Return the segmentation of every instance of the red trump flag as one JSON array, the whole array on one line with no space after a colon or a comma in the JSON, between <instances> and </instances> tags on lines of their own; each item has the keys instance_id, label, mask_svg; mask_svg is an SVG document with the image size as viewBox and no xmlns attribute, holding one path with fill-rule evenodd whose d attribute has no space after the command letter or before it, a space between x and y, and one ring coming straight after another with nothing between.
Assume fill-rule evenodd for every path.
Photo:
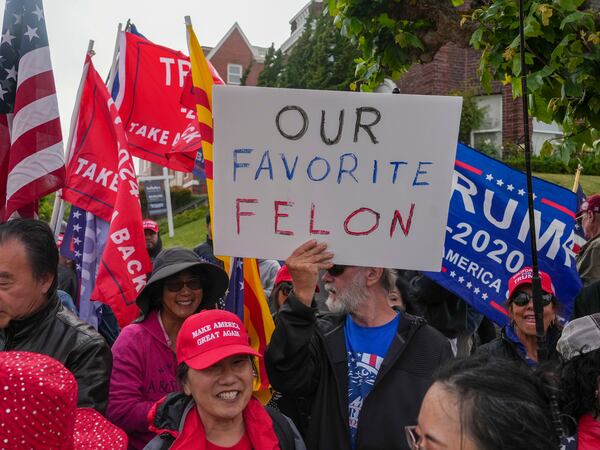
<instances>
[{"instance_id":1,"label":"red trump flag","mask_svg":"<svg viewBox=\"0 0 600 450\"><path fill-rule=\"evenodd\" d=\"M106 221L110 221L113 213L119 184L118 165L118 156L115 150L115 136L113 120L107 107L106 88L99 78L88 57L84 69L87 73L82 89L78 115L71 147L71 156L67 168L66 186L63 190L63 198L71 204L90 212Z\"/></svg>"},{"instance_id":2,"label":"red trump flag","mask_svg":"<svg viewBox=\"0 0 600 450\"><path fill-rule=\"evenodd\" d=\"M146 274L151 271L152 266L146 249L138 187L133 161L127 145L127 141L117 109L104 84L88 56L85 61L88 68L86 80L86 89L95 93L94 100L95 111L93 122L100 121L104 122L100 128L108 135L103 135L102 148L97 150L102 156L98 160L105 170L116 174L116 190L114 198L114 209L111 214L108 238L101 259L94 289L90 299L105 303L111 307L121 327L125 326L138 316L139 310L135 303L135 299L146 283ZM69 170L75 172L80 164L73 156ZM103 184L88 180L89 184ZM85 170L81 168L80 173Z\"/></svg>"},{"instance_id":3,"label":"red trump flag","mask_svg":"<svg viewBox=\"0 0 600 450\"><path fill-rule=\"evenodd\" d=\"M185 79L190 70L190 62L189 57L178 51L152 43L141 36L128 32L121 32L119 40L119 60L117 74L118 81L115 100L128 138L130 152L135 156L179 171L192 172L197 152L201 149L201 137L194 107L189 108L182 104L181 100ZM213 72L217 80L221 79Z\"/></svg>"}]
</instances>

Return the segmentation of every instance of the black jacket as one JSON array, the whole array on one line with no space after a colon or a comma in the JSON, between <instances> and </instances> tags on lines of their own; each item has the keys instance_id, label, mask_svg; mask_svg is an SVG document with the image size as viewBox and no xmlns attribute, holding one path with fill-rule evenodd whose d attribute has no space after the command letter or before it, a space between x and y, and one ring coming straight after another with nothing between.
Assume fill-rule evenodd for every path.
<instances>
[{"instance_id":1,"label":"black jacket","mask_svg":"<svg viewBox=\"0 0 600 450\"><path fill-rule=\"evenodd\" d=\"M63 307L54 295L45 307L26 319L20 320L12 320L4 331L4 339L0 340L0 351L25 351L46 354L61 362L68 369L73 373L78 383L78 407L91 407L103 414L107 405L109 380L112 367L112 356L108 346L102 337L94 328L82 321Z\"/></svg>"},{"instance_id":2,"label":"black jacket","mask_svg":"<svg viewBox=\"0 0 600 450\"><path fill-rule=\"evenodd\" d=\"M508 339L504 327L501 332L501 336L488 343L478 347L476 354L486 354L514 361L520 361L527 365L526 359L518 352L516 344ZM560 336L560 330L553 326L549 326L546 336L546 343L548 351L548 361L555 365L559 360L559 355L556 349L556 344Z\"/></svg>"},{"instance_id":3,"label":"black jacket","mask_svg":"<svg viewBox=\"0 0 600 450\"><path fill-rule=\"evenodd\" d=\"M459 297L424 275L419 273L419 274L411 278L408 287L408 297L406 303L406 311L413 315L423 317L429 324L448 338L452 339L464 332L467 326L467 304Z\"/></svg>"},{"instance_id":4,"label":"black jacket","mask_svg":"<svg viewBox=\"0 0 600 450\"><path fill-rule=\"evenodd\" d=\"M581 289L581 290L575 299L574 304L574 311L572 319L578 318L600 312L600 281L596 281Z\"/></svg>"},{"instance_id":5,"label":"black jacket","mask_svg":"<svg viewBox=\"0 0 600 450\"><path fill-rule=\"evenodd\" d=\"M326 314L317 318L317 307L307 308L292 293L279 311L276 327L265 355L265 360L270 381L274 388L287 396L305 397L310 404L311 418L305 437L307 448L314 450L351 450L348 405L348 365L344 331L345 315ZM423 397L432 382L433 374L442 363L452 357L449 342L438 332L426 324L424 320L407 314L402 314L397 333L381 366L372 390L364 401L360 414L356 444L356 450L408 449L404 427L408 425L415 425Z\"/></svg>"},{"instance_id":6,"label":"black jacket","mask_svg":"<svg viewBox=\"0 0 600 450\"><path fill-rule=\"evenodd\" d=\"M213 241L208 239L205 242L195 247L193 250L199 257L204 259L207 261L217 265L222 268L224 267L224 263L220 260L214 255L213 246Z\"/></svg>"}]
</instances>

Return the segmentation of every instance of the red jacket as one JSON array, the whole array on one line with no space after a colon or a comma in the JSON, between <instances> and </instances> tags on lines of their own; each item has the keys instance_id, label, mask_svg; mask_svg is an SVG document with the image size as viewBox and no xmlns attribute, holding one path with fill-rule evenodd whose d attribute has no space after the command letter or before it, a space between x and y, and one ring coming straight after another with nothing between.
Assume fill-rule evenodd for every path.
<instances>
[{"instance_id":1,"label":"red jacket","mask_svg":"<svg viewBox=\"0 0 600 450\"><path fill-rule=\"evenodd\" d=\"M148 420L150 424L150 430L158 435L143 449L148 450L157 450L194 448L200 450L205 450L206 437L204 428L199 417L192 417L189 412L196 408L192 398L182 393L169 395L155 404L148 414ZM242 414L247 435L254 449L267 450L306 450L304 444L297 430L286 417L276 411L267 411L258 400L252 397ZM288 430L282 431L282 422Z\"/></svg>"},{"instance_id":2,"label":"red jacket","mask_svg":"<svg viewBox=\"0 0 600 450\"><path fill-rule=\"evenodd\" d=\"M593 418L592 414L587 414L579 418L578 433L578 437L577 450L595 450L600 448L600 422Z\"/></svg>"}]
</instances>

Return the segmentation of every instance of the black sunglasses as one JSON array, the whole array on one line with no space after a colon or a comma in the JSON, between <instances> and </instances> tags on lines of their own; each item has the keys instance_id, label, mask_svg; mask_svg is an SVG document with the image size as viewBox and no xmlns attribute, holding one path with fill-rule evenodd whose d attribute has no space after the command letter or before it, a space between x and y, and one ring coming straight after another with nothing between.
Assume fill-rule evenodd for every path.
<instances>
[{"instance_id":1,"label":"black sunglasses","mask_svg":"<svg viewBox=\"0 0 600 450\"><path fill-rule=\"evenodd\" d=\"M333 265L332 267L326 270L326 271L330 276L335 277L340 276L345 271L348 266L344 265Z\"/></svg>"},{"instance_id":2,"label":"black sunglasses","mask_svg":"<svg viewBox=\"0 0 600 450\"><path fill-rule=\"evenodd\" d=\"M525 292L518 292L511 300L511 302L520 307L525 306L533 299L533 296ZM552 302L553 295L549 293L543 293L541 296L542 300L542 304L544 307L548 305Z\"/></svg>"},{"instance_id":3,"label":"black sunglasses","mask_svg":"<svg viewBox=\"0 0 600 450\"><path fill-rule=\"evenodd\" d=\"M180 291L186 286L192 290L198 290L203 288L202 283L200 279L196 278L193 278L185 281L178 279L171 279L166 281L165 285L168 291L175 293Z\"/></svg>"}]
</instances>

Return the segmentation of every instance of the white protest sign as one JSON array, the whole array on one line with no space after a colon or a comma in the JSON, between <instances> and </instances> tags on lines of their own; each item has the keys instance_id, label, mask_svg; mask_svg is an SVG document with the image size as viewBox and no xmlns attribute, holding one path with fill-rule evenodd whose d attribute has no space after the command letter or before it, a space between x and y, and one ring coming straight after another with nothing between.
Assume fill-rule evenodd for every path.
<instances>
[{"instance_id":1,"label":"white protest sign","mask_svg":"<svg viewBox=\"0 0 600 450\"><path fill-rule=\"evenodd\" d=\"M439 271L441 266L462 101L461 97L423 96L224 86L215 86L213 93L214 140L214 250L217 255L278 259L286 259L297 246L311 238L327 242L336 263L340 264Z\"/></svg>"}]
</instances>

